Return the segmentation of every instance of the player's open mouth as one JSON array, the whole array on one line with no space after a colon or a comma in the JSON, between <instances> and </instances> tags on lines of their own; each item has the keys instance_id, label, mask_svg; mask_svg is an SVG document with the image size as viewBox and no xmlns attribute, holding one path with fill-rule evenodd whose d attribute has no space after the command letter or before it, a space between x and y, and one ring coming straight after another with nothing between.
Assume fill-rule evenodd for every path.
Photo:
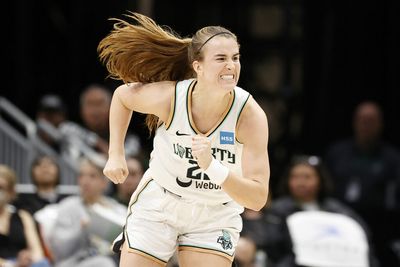
<instances>
[{"instance_id":1,"label":"player's open mouth","mask_svg":"<svg viewBox=\"0 0 400 267\"><path fill-rule=\"evenodd\" d=\"M220 78L224 80L233 80L234 79L234 75L221 75Z\"/></svg>"}]
</instances>

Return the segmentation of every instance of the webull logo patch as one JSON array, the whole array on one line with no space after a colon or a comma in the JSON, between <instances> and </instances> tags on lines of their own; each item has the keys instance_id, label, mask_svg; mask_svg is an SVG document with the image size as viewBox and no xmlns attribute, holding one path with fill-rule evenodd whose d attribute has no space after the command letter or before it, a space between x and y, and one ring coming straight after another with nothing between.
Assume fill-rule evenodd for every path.
<instances>
[{"instance_id":1,"label":"webull logo patch","mask_svg":"<svg viewBox=\"0 0 400 267\"><path fill-rule=\"evenodd\" d=\"M221 131L220 134L220 144L232 144L233 146L234 142L234 134L233 132Z\"/></svg>"}]
</instances>

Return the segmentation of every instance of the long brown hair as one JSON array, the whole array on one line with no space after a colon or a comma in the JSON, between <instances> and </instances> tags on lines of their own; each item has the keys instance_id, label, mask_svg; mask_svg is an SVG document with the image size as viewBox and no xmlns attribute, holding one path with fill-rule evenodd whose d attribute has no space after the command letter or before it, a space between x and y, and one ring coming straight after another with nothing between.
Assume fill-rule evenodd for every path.
<instances>
[{"instance_id":1,"label":"long brown hair","mask_svg":"<svg viewBox=\"0 0 400 267\"><path fill-rule=\"evenodd\" d=\"M132 19L136 23L132 24L125 20L113 18L116 22L111 33L101 40L98 46L98 51L100 60L106 67L109 73L109 77L114 79L121 80L126 83L133 82L140 82L145 83L163 81L176 81L196 77L191 64L194 60L202 60L202 48L205 43L214 36L218 34L237 40L236 36L225 28L218 26L209 26L201 29L191 38L182 38L170 28L158 25L150 18L138 13L131 12L125 15L128 19ZM158 117L149 113L146 117L146 123L151 133L157 127Z\"/></svg>"}]
</instances>

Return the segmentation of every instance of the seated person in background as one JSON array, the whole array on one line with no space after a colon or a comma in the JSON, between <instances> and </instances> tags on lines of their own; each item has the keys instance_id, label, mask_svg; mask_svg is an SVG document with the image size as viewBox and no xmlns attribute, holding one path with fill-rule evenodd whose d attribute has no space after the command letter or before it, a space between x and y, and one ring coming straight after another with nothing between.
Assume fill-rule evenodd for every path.
<instances>
[{"instance_id":1,"label":"seated person in background","mask_svg":"<svg viewBox=\"0 0 400 267\"><path fill-rule=\"evenodd\" d=\"M67 110L65 105L63 101L60 96L53 94L45 94L40 100L37 107L36 114L36 122L39 126L38 130L38 134L44 142L54 149L59 152L61 151L61 143L59 139L60 137L57 132L54 132L54 129L56 129L63 123L67 120ZM47 131L43 129L50 129Z\"/></svg>"},{"instance_id":2,"label":"seated person in background","mask_svg":"<svg viewBox=\"0 0 400 267\"><path fill-rule=\"evenodd\" d=\"M369 231L363 221L350 209L336 200L328 197L329 189L329 181L326 173L319 158L315 156L300 156L295 158L289 167L286 175L282 181L282 196L276 199L273 199L270 205L266 210L266 225L265 230L268 234L268 243L266 247L267 255L269 263L267 266L278 267L303 266L296 263L299 259L297 257L293 240L293 236L289 229L288 222L293 215L303 211L311 212L319 212L325 216L327 212L331 215L338 214L352 222L352 225L358 225L367 243L369 238ZM368 266L378 266L371 247L367 244L367 249L363 259L370 262ZM341 226L333 224L330 229L339 238L341 231L345 232ZM317 236L309 236L308 240L315 238ZM327 265L306 265L309 266L329 266ZM330 265L333 266L348 266L346 265ZM327 262L331 259L325 259ZM314 243L317 244L317 239ZM338 254L338 251L333 252ZM302 232L306 235L308 233Z\"/></svg>"},{"instance_id":3,"label":"seated person in background","mask_svg":"<svg viewBox=\"0 0 400 267\"><path fill-rule=\"evenodd\" d=\"M80 110L81 124L69 121L61 124L60 127L62 134L67 140L67 145L62 149L68 156L78 160L82 155L80 151L81 142L90 147L98 153L105 156L109 155L108 154L109 126L109 111L111 103L111 92L105 86L98 84L89 84L83 91L80 96ZM136 135L131 133L127 133L127 137L125 141L125 150L127 155L132 156L138 155L141 151L140 138Z\"/></svg>"},{"instance_id":4,"label":"seated person in background","mask_svg":"<svg viewBox=\"0 0 400 267\"><path fill-rule=\"evenodd\" d=\"M108 153L108 139L109 135L108 122L108 117L111 100L111 94L109 90L102 85L98 84L91 84L83 90L80 96L80 112L82 124L83 127L97 135L97 142L93 143L93 146L100 152L106 154Z\"/></svg>"},{"instance_id":5,"label":"seated person in background","mask_svg":"<svg viewBox=\"0 0 400 267\"><path fill-rule=\"evenodd\" d=\"M59 202L63 198L67 195L62 195L58 193L57 187L59 183L60 179L60 170L58 165L56 161L50 156L45 155L41 155L34 159L31 165L31 177L32 181L35 186L35 192L32 194L20 194L16 200L15 205L19 208L24 209L28 211L33 215L37 211L41 209L47 205Z\"/></svg>"},{"instance_id":6,"label":"seated person in background","mask_svg":"<svg viewBox=\"0 0 400 267\"><path fill-rule=\"evenodd\" d=\"M325 161L335 186L333 196L347 205L360 215L367 224L372 234L372 239L376 247L377 256L383 266L400 266L400 257L396 257L391 247L391 242L396 238L400 238L396 233L399 227L397 218L400 211L400 206L396 200L396 182L400 177L400 154L398 148L385 140L384 131L385 124L383 111L377 103L370 101L363 101L356 106L353 115L352 121L353 135L334 143L326 150Z\"/></svg>"},{"instance_id":7,"label":"seated person in background","mask_svg":"<svg viewBox=\"0 0 400 267\"><path fill-rule=\"evenodd\" d=\"M245 236L241 236L239 239L236 249L235 254L235 259L236 267L262 267L256 264L256 259L257 247L254 241L249 237Z\"/></svg>"},{"instance_id":8,"label":"seated person in background","mask_svg":"<svg viewBox=\"0 0 400 267\"><path fill-rule=\"evenodd\" d=\"M10 205L16 194L15 189L16 179L16 175L14 171L5 165L0 165L0 266L33 267L39 267L50 266L49 263L45 257L41 245L39 235L36 228L35 223L31 215L26 211L17 209L13 206Z\"/></svg>"},{"instance_id":9,"label":"seated person in background","mask_svg":"<svg viewBox=\"0 0 400 267\"><path fill-rule=\"evenodd\" d=\"M128 206L132 194L136 189L144 173L144 167L142 162L139 158L135 157L127 157L127 160L126 160L129 173L124 183L120 183L116 185L116 189L113 196L117 201L126 206Z\"/></svg>"},{"instance_id":10,"label":"seated person in background","mask_svg":"<svg viewBox=\"0 0 400 267\"><path fill-rule=\"evenodd\" d=\"M264 212L270 203L270 197L264 208L258 211L253 210L245 208L243 213L241 215L243 222L243 226L241 234L251 239L255 242L257 249L257 254L261 257L265 257L265 247L268 241L268 232L265 231L266 219L265 212Z\"/></svg>"},{"instance_id":11,"label":"seated person in background","mask_svg":"<svg viewBox=\"0 0 400 267\"><path fill-rule=\"evenodd\" d=\"M69 196L56 205L57 215L46 237L50 249L54 257L55 265L59 267L92 265L98 267L113 267L117 266L116 259L112 258L110 247L112 242L121 230L125 222L126 208L113 199L104 195L110 181L103 175L102 170L103 166L98 166L85 158L81 162L78 178L78 182L80 189L80 196Z\"/></svg>"}]
</instances>

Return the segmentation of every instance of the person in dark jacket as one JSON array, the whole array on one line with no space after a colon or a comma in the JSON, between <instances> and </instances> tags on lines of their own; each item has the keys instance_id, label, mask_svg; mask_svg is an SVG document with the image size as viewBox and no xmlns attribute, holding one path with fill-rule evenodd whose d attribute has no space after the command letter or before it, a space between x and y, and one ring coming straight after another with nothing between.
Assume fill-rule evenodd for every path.
<instances>
[{"instance_id":1,"label":"person in dark jacket","mask_svg":"<svg viewBox=\"0 0 400 267\"><path fill-rule=\"evenodd\" d=\"M376 247L377 256L383 266L400 266L400 256L396 254L392 241L400 239L398 231L399 225L398 217L400 212L399 201L395 199L399 189L396 185L400 178L400 153L398 147L390 143L384 136L385 124L383 110L378 103L370 101L363 101L356 106L352 118L352 126L353 132L352 136L336 141L329 146L326 152L324 161L328 170L331 174L334 186L333 196L349 206L363 218L371 231L371 237Z\"/></svg>"}]
</instances>

